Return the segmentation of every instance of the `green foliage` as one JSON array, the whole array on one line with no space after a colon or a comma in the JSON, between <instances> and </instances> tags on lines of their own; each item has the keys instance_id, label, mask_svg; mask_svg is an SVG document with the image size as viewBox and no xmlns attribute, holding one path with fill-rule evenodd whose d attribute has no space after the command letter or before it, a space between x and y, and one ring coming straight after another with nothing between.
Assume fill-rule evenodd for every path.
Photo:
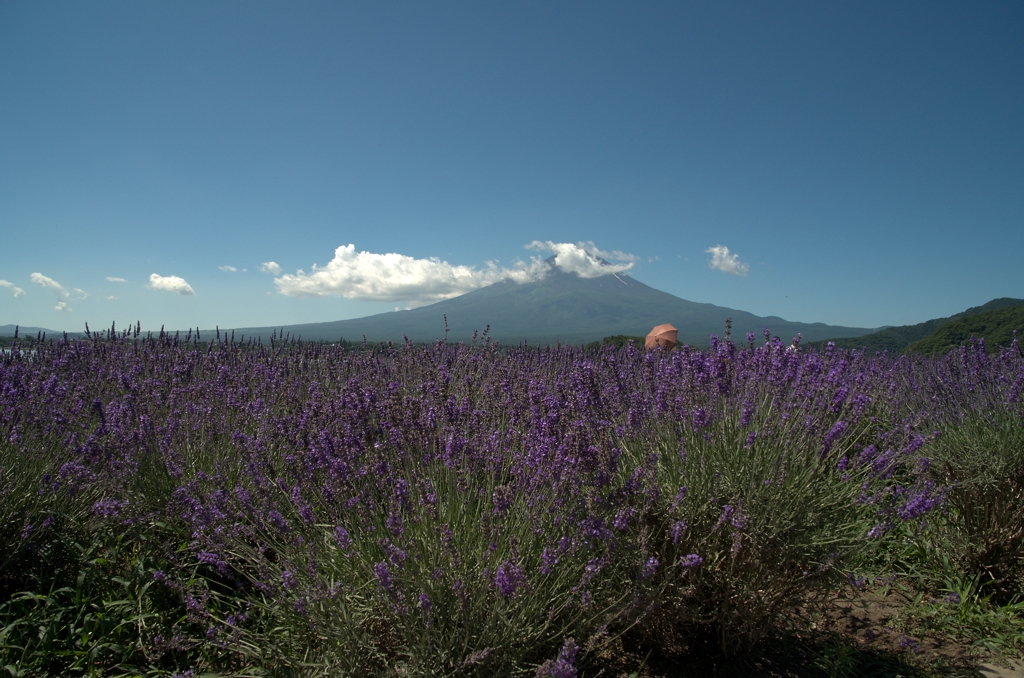
<instances>
[{"instance_id":1,"label":"green foliage","mask_svg":"<svg viewBox=\"0 0 1024 678\"><path fill-rule=\"evenodd\" d=\"M339 545L331 524L303 527L300 539L284 541L280 535L261 533L259 538L275 545L273 553L241 546L234 551L234 568L293 583L264 598L250 596L246 605L273 620L260 629L242 631L251 645L281 644L279 628L292 629L291 649L280 655L280 665L301 668L301 658L314 657L330 675L490 676L531 674L543 660L556 654L563 637L592 637L599 628L636 617L636 574L640 558L622 558L639 546L632 538L622 540L611 564L580 591L588 562L568 558L549 574L541 574L545 530L559 513L544 503L532 504L529 496L518 493L506 510L496 514L492 497L502 492L504 472L464 475L437 463L416 475L429 478L430 500L423 483L410 483L412 512L406 515L401 556L387 546L385 516L358 511L346 521L352 544ZM496 588L493 581L502 563L514 563L525 577L516 593L506 598ZM387 591L377 570L385 564L395 590ZM320 556L311 564L308 545L313 543ZM334 587L324 591L316 582L336 582ZM599 632L591 647L603 642ZM625 468L623 480L628 479L631 469Z\"/></svg>"},{"instance_id":2,"label":"green foliage","mask_svg":"<svg viewBox=\"0 0 1024 678\"><path fill-rule=\"evenodd\" d=\"M948 487L947 514L937 527L940 531L938 540L955 573L962 579L977 579L985 584L998 601L1005 602L1014 598L1024 598L1024 586L1020 583L1024 577L1024 423L1019 412L1004 409L993 411L984 416L972 416L944 425L930 452L930 474L941 484Z\"/></svg>"},{"instance_id":3,"label":"green foliage","mask_svg":"<svg viewBox=\"0 0 1024 678\"><path fill-rule=\"evenodd\" d=\"M831 340L837 348L848 349L865 349L870 353L887 351L892 354L901 354L910 350L918 352L930 352L912 345L923 340L948 325L999 309L1021 309L1024 305L1024 299L998 298L977 307L973 307L949 317L933 319L913 325L891 327L869 334L857 337L836 338ZM956 346L970 337L970 331L963 338L952 343ZM978 336L984 336L977 332L973 332Z\"/></svg>"},{"instance_id":4,"label":"green foliage","mask_svg":"<svg viewBox=\"0 0 1024 678\"><path fill-rule=\"evenodd\" d=\"M949 322L926 337L910 344L909 350L920 353L933 355L945 353L968 342L972 336L985 339L986 350L990 353L998 351L1000 347L1009 346L1013 340L1015 331L1024 339L1024 307L1019 306L992 310Z\"/></svg>"},{"instance_id":5,"label":"green foliage","mask_svg":"<svg viewBox=\"0 0 1024 678\"><path fill-rule=\"evenodd\" d=\"M937 598L919 594L909 612L910 619L926 632L932 631L955 637L999 655L1020 655L1024 650L1024 601L1012 601L999 604L993 597L993 593L980 577L975 576L967 578L955 577L948 580L940 592L941 597Z\"/></svg>"},{"instance_id":6,"label":"green foliage","mask_svg":"<svg viewBox=\"0 0 1024 678\"><path fill-rule=\"evenodd\" d=\"M605 336L600 342L592 342L586 345L586 349L594 349L610 345L619 349L623 348L630 342L637 346L643 346L647 337L624 335L620 335Z\"/></svg>"},{"instance_id":7,"label":"green foliage","mask_svg":"<svg viewBox=\"0 0 1024 678\"><path fill-rule=\"evenodd\" d=\"M782 615L793 612L816 592L836 589L853 559L865 556L865 536L878 521L877 507L857 501L865 486L878 486L870 477L870 465L842 472L835 463L874 435L868 420L848 432L825 457L821 456L821 439L806 435L793 419L769 436L750 437L751 432L765 429L774 403L764 402L748 425L740 425L738 412L717 412L710 430L659 443L658 479L662 498L653 535L658 540L660 560L667 564L659 624L667 620L686 635L710 630L726 655L746 651L773 629ZM672 565L691 552L703 555L703 566L690 570ZM686 526L678 543L673 544L673 527L683 521Z\"/></svg>"},{"instance_id":8,"label":"green foliage","mask_svg":"<svg viewBox=\"0 0 1024 678\"><path fill-rule=\"evenodd\" d=\"M906 351L911 343L929 334L947 322L948 318L940 318L927 321L916 325L887 328L880 331L859 337L836 338L831 340L837 348L848 349L864 349L870 353L888 352L892 354L900 354Z\"/></svg>"},{"instance_id":9,"label":"green foliage","mask_svg":"<svg viewBox=\"0 0 1024 678\"><path fill-rule=\"evenodd\" d=\"M52 534L53 542L39 550L40 560L30 568L31 575L37 579L32 589L12 594L0 607L0 657L10 667L15 667L14 675L97 675L122 672L141 666L160 667L160 654L154 651L152 640L162 632L170 639L186 615L179 598L162 589L153 578L154 558L160 556L154 536L160 532L157 526L119 531L110 526L95 523L96 531L82 530L88 540L82 543L62 543L62 534Z\"/></svg>"}]
</instances>

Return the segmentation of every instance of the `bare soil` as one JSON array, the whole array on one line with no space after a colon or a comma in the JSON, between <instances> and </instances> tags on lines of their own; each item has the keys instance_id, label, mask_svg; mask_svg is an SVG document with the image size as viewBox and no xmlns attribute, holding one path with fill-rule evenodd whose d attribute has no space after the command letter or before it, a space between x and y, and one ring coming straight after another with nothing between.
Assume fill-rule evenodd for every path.
<instances>
[{"instance_id":1,"label":"bare soil","mask_svg":"<svg viewBox=\"0 0 1024 678\"><path fill-rule=\"evenodd\" d=\"M794 614L783 627L768 636L740 657L724 657L713 637L671 635L671 630L656 629L657 643L651 642L651 630L629 634L599 653L582 675L612 678L732 678L861 677L885 677L928 678L939 676L964 676L981 677L983 666L1009 666L1013 660L996 656L962 639L923 631L906 612L913 601L906 592L894 587L861 591L851 587L843 595ZM1005 675L1017 676L1011 667Z\"/></svg>"}]
</instances>

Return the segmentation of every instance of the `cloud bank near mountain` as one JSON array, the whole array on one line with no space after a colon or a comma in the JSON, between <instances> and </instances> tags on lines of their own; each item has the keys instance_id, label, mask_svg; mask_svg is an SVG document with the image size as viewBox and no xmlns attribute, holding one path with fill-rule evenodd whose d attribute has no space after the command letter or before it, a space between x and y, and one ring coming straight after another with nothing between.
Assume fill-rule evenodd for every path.
<instances>
[{"instance_id":1,"label":"cloud bank near mountain","mask_svg":"<svg viewBox=\"0 0 1024 678\"><path fill-rule=\"evenodd\" d=\"M523 283L542 279L551 268L541 257L531 257L529 261L516 260L510 267L503 267L494 262L487 262L483 268L453 264L435 257L420 259L397 253L382 254L356 250L353 244L336 248L332 260L323 266L314 264L312 271L281 274L281 267L273 262L266 262L261 269L276 276L274 281L280 293L290 297L337 296L353 299L390 302L401 301L418 306L456 297L471 291L505 280ZM635 256L616 251L608 252L598 249L592 242L564 243L532 241L526 249L554 253L553 265L567 272L574 272L586 278L629 270L637 260ZM613 264L601 259L621 262Z\"/></svg>"}]
</instances>

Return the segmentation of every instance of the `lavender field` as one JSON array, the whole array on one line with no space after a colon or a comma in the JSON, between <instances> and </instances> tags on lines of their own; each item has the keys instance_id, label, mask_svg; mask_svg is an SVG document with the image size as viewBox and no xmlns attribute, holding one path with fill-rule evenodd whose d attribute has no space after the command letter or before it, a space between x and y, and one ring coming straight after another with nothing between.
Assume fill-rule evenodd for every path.
<instances>
[{"instance_id":1,"label":"lavender field","mask_svg":"<svg viewBox=\"0 0 1024 678\"><path fill-rule=\"evenodd\" d=\"M627 645L662 655L687 642L721 658L742 657L819 602L848 591L915 575L935 619L962 618L980 600L1013 632L1000 648L1019 651L1024 523L1024 359L1017 343L995 355L977 343L935 359L805 347L765 337L713 338L709 351L503 347L488 341L358 348L273 340L268 346L228 338L108 332L86 340L22 341L0 359L0 663L12 675L596 676Z\"/></svg>"}]
</instances>

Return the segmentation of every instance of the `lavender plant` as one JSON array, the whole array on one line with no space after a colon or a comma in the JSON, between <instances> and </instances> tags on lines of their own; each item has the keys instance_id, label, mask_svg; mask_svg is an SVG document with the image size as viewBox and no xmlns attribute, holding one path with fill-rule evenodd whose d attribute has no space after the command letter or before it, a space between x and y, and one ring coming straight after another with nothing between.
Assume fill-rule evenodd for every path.
<instances>
[{"instance_id":1,"label":"lavender plant","mask_svg":"<svg viewBox=\"0 0 1024 678\"><path fill-rule=\"evenodd\" d=\"M487 340L482 344L386 345L364 350L272 339L269 345L196 335L141 335L138 329L14 349L0 361L1 526L12 543L1 610L3 663L28 662L48 669L131 667L150 672L197 667L221 672L327 673L338 675L574 675L598 649L630 629L648 629L659 615L690 634L712 629L726 652L741 650L816 590L837 587L854 554L882 546L898 526L917 521L941 500L942 484L920 475L927 436L912 425L919 414L907 386L931 367L841 351L809 352L774 341L738 347L726 338L707 351L645 352L632 347L504 349ZM52 633L45 648L28 642L32 626L76 606L102 611L110 623L91 627L88 651L77 633ZM84 571L82 593L57 593ZM48 561L33 554L64 553Z\"/></svg>"},{"instance_id":2,"label":"lavender plant","mask_svg":"<svg viewBox=\"0 0 1024 678\"><path fill-rule=\"evenodd\" d=\"M918 428L933 427L936 439L931 446L929 476L948 492L947 512L943 520L934 524L926 556L950 579L976 579L987 587L994 599L1005 604L1024 597L1021 581L1024 577L1024 404L1021 400L1021 389L1024 384L1024 362L1016 339L1011 346L995 355L987 353L983 341L973 342L936 360L917 360L903 368L903 378L913 386L907 408L916 414Z\"/></svg>"},{"instance_id":3,"label":"lavender plant","mask_svg":"<svg viewBox=\"0 0 1024 678\"><path fill-rule=\"evenodd\" d=\"M660 625L667 616L688 633L711 631L727 654L747 648L771 629L780 615L806 603L812 592L837 589L853 559L878 546L895 522L917 519L938 502L938 492L915 475L920 437L901 435L879 424L875 399L880 379L869 375L864 357L842 353L800 354L797 341L790 348L767 338L764 347L739 351L730 341L713 341L711 351L675 354L657 365L655 403L660 423L651 442L634 444L637 455L653 449L660 501L652 517L659 561L666 564Z\"/></svg>"}]
</instances>

